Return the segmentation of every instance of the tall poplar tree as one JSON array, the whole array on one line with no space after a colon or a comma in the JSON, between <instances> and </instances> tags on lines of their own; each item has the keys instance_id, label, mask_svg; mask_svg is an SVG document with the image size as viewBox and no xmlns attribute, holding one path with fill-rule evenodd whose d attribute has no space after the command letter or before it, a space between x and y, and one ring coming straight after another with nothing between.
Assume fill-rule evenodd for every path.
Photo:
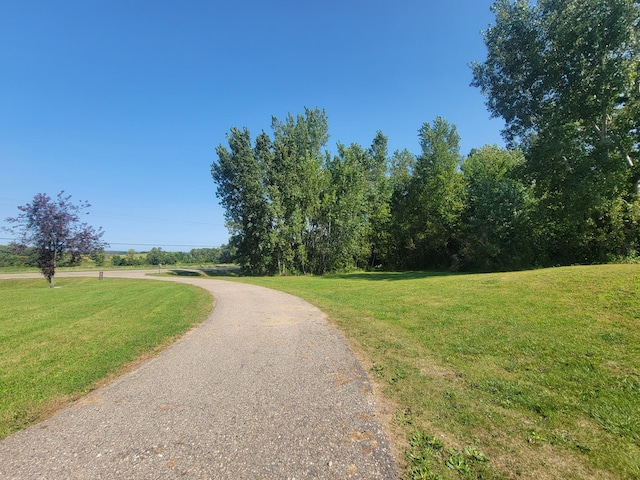
<instances>
[{"instance_id":1,"label":"tall poplar tree","mask_svg":"<svg viewBox=\"0 0 640 480\"><path fill-rule=\"evenodd\" d=\"M272 145L273 153L272 161L267 171L267 183L270 187L270 198L278 235L276 249L276 257L279 273L296 272L308 273L310 266L310 255L317 237L317 221L320 211L320 196L327 179L323 166L327 155L323 151L329 138L327 116L324 110L305 108L305 114L293 117L290 113L283 122L274 117L272 121L273 137Z\"/></svg>"},{"instance_id":2,"label":"tall poplar tree","mask_svg":"<svg viewBox=\"0 0 640 480\"><path fill-rule=\"evenodd\" d=\"M368 167L371 159L368 152L355 143L347 147L338 143L338 152L326 165L329 180L322 196L322 214L319 225L322 232L321 253L318 258L322 261L315 273L324 273L328 271L344 270L356 267L365 268L370 251L368 240L370 215Z\"/></svg>"},{"instance_id":3,"label":"tall poplar tree","mask_svg":"<svg viewBox=\"0 0 640 480\"><path fill-rule=\"evenodd\" d=\"M416 248L410 233L411 229L410 218L411 206L409 202L409 189L416 161L415 156L406 149L395 151L390 160L390 170L389 181L391 193L389 202L390 216L388 235L388 244L386 262L391 268L409 268L409 263L408 253Z\"/></svg>"},{"instance_id":4,"label":"tall poplar tree","mask_svg":"<svg viewBox=\"0 0 640 480\"><path fill-rule=\"evenodd\" d=\"M459 152L459 143L460 139L455 126L450 124L442 117L437 117L432 124L425 123L418 132L423 153L417 158L408 187L405 199L406 204L403 209L408 221L407 255L412 261L413 265L421 268L450 266L452 257L457 252L460 216L463 205L463 182L459 169L462 158Z\"/></svg>"},{"instance_id":5,"label":"tall poplar tree","mask_svg":"<svg viewBox=\"0 0 640 480\"><path fill-rule=\"evenodd\" d=\"M241 130L234 127L227 136L229 149L221 145L217 147L218 161L213 163L211 169L212 176L217 185L217 194L225 211L227 226L231 234L230 245L236 249L236 260L246 273L257 275L269 273L273 271L270 244L272 222L271 213L268 208L267 193L263 180L262 168L253 151L250 133L246 128Z\"/></svg>"},{"instance_id":6,"label":"tall poplar tree","mask_svg":"<svg viewBox=\"0 0 640 480\"><path fill-rule=\"evenodd\" d=\"M390 235L391 215L390 206L392 191L392 186L389 176L388 139L382 132L378 131L368 152L368 160L366 165L367 189L366 195L367 199L369 214L368 230L367 235L369 246L369 266L374 267L384 264L390 252Z\"/></svg>"}]
</instances>

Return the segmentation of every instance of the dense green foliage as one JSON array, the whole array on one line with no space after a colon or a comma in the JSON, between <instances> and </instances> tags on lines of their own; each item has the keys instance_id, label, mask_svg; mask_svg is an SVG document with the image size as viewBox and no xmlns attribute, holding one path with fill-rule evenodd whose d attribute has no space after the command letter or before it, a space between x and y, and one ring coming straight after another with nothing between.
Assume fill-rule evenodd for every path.
<instances>
[{"instance_id":1,"label":"dense green foliage","mask_svg":"<svg viewBox=\"0 0 640 480\"><path fill-rule=\"evenodd\" d=\"M541 0L537 2L498 0L493 7L497 22L484 33L488 53L485 62L473 64L474 84L487 96L490 113L506 121L504 135L510 149L484 146L462 157L456 127L439 117L418 130L422 152L415 156L404 149L388 157L386 136L379 132L369 148L338 143L334 155L327 150L328 123L325 111L306 109L305 114L272 121L273 137L263 132L253 142L249 130L232 128L228 136L229 148L219 145L212 171L240 266L249 274L319 273L380 266L390 268L514 269L535 266L601 262L636 257L640 246L640 205L637 192L640 181L640 69L638 37L640 5L632 0Z\"/></svg>"},{"instance_id":2,"label":"dense green foliage","mask_svg":"<svg viewBox=\"0 0 640 480\"><path fill-rule=\"evenodd\" d=\"M227 224L232 236L230 243L236 252L236 260L248 274L318 273L355 267L366 267L384 247L380 228L389 220L387 178L386 138L379 133L370 149L366 150L358 145L338 145L335 157L322 150L328 139L327 117L324 111L306 109L305 114L294 117L290 115L282 122L274 118L272 122L273 140L263 131L253 144L248 130L233 128L228 136L229 148L220 145L217 150L219 160L212 165L212 175L218 186L217 194L226 210Z\"/></svg>"},{"instance_id":3,"label":"dense green foliage","mask_svg":"<svg viewBox=\"0 0 640 480\"><path fill-rule=\"evenodd\" d=\"M473 66L474 84L487 95L490 113L506 121L505 136L510 144L520 146L526 158L520 176L528 185L532 185L536 203L533 217L536 237L546 243L536 249L540 263L602 262L611 257L638 253L638 206L636 184L640 178L638 150L640 136L640 49L638 33L640 26L640 3L631 0L540 0L536 2L498 0L493 7L497 23L486 31L487 59Z\"/></svg>"},{"instance_id":4,"label":"dense green foliage","mask_svg":"<svg viewBox=\"0 0 640 480\"><path fill-rule=\"evenodd\" d=\"M353 346L370 360L370 374L394 405L392 430L403 434L397 446L407 446L407 478L528 478L545 479L640 478L640 302L640 265L606 265L555 268L518 272L479 274L442 274L423 272L375 272L320 276L246 277L237 280L279 289L308 300L323 310L346 334Z\"/></svg>"},{"instance_id":5,"label":"dense green foliage","mask_svg":"<svg viewBox=\"0 0 640 480\"><path fill-rule=\"evenodd\" d=\"M18 429L38 421L69 400L86 393L99 381L122 370L123 365L157 349L205 318L212 306L211 296L205 291L192 286L166 282L113 279L79 279L61 278L56 289L42 288L41 280L0 280L0 393L0 438Z\"/></svg>"},{"instance_id":6,"label":"dense green foliage","mask_svg":"<svg viewBox=\"0 0 640 480\"><path fill-rule=\"evenodd\" d=\"M37 264L30 251L25 249L17 250L10 246L0 245L0 267L37 267Z\"/></svg>"}]
</instances>

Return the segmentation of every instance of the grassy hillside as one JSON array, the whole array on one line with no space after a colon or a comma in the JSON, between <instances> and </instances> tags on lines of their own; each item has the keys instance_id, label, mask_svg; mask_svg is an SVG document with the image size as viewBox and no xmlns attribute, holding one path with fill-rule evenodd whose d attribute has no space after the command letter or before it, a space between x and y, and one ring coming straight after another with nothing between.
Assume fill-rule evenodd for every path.
<instances>
[{"instance_id":1,"label":"grassy hillside","mask_svg":"<svg viewBox=\"0 0 640 480\"><path fill-rule=\"evenodd\" d=\"M205 318L211 310L212 300L208 293L195 287L173 283L115 279L59 278L56 283L60 288L50 289L42 279L18 280L0 280L0 437L38 421L69 401L91 390L99 381L122 372L128 363L150 354Z\"/></svg>"},{"instance_id":2,"label":"grassy hillside","mask_svg":"<svg viewBox=\"0 0 640 480\"><path fill-rule=\"evenodd\" d=\"M254 283L290 292L318 305L346 334L354 347L370 360L371 374L391 404L391 425L406 464L407 478L598 478L640 478L640 265L607 265L492 274L444 275L421 273L373 273L330 276L241 279Z\"/></svg>"}]
</instances>

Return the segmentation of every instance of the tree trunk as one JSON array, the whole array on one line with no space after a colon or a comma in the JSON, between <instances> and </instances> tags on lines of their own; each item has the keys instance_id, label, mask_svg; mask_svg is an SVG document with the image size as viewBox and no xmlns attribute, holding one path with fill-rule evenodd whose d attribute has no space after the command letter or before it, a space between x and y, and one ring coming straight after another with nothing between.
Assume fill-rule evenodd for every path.
<instances>
[{"instance_id":1,"label":"tree trunk","mask_svg":"<svg viewBox=\"0 0 640 480\"><path fill-rule=\"evenodd\" d=\"M54 287L54 282L53 278L55 274L57 255L55 251L47 250L42 250L40 254L38 261L39 266L43 275L49 283L49 287L52 288Z\"/></svg>"}]
</instances>

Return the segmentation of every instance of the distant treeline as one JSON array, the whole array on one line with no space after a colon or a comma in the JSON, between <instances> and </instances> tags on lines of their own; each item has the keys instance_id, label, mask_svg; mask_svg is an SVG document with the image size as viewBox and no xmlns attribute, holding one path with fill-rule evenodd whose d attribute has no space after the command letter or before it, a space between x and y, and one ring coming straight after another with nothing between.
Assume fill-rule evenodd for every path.
<instances>
[{"instance_id":1,"label":"distant treeline","mask_svg":"<svg viewBox=\"0 0 640 480\"><path fill-rule=\"evenodd\" d=\"M194 264L198 265L228 263L232 263L232 252L226 244L220 247L193 249L188 252L172 252L164 251L160 248L153 248L148 252L139 253L132 249L125 253L96 252L87 258L75 258L71 256L66 256L58 261L58 267L79 266L87 262L91 262L96 266L134 266L157 265ZM11 246L0 246L0 267L37 267L36 254L34 248L18 248Z\"/></svg>"}]
</instances>

